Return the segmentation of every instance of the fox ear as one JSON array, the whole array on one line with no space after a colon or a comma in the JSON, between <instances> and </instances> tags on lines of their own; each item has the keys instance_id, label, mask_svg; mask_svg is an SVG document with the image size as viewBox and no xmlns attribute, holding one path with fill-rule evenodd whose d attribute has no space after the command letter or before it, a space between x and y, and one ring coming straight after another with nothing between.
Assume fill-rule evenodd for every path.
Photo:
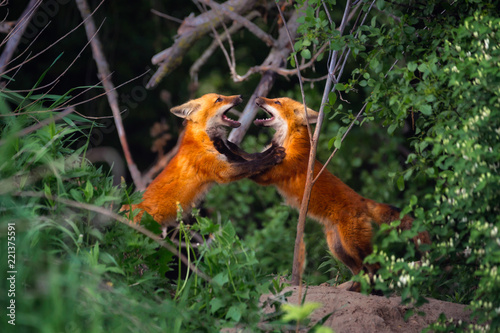
<instances>
[{"instance_id":1,"label":"fox ear","mask_svg":"<svg viewBox=\"0 0 500 333\"><path fill-rule=\"evenodd\" d=\"M170 112L177 116L181 118L188 119L190 119L190 115L197 111L200 107L201 105L193 101L191 101L178 106L174 107L170 109Z\"/></svg>"},{"instance_id":2,"label":"fox ear","mask_svg":"<svg viewBox=\"0 0 500 333\"><path fill-rule=\"evenodd\" d=\"M317 122L318 115L319 113L309 108L307 108L307 120L309 124L313 124ZM298 119L301 119L302 123L305 127L306 123L307 125L305 111L303 105L299 108L294 110L295 114L297 115Z\"/></svg>"},{"instance_id":3,"label":"fox ear","mask_svg":"<svg viewBox=\"0 0 500 333\"><path fill-rule=\"evenodd\" d=\"M308 122L311 124L315 124L317 121L319 113L309 108L307 108L307 112Z\"/></svg>"}]
</instances>

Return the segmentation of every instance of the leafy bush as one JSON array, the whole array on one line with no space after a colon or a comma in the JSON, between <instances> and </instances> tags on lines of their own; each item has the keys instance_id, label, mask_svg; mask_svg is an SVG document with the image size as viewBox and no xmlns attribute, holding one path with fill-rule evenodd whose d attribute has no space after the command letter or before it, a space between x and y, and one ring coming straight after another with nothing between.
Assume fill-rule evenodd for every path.
<instances>
[{"instance_id":1,"label":"leafy bush","mask_svg":"<svg viewBox=\"0 0 500 333\"><path fill-rule=\"evenodd\" d=\"M351 78L335 85L343 97L359 98L360 92L365 92L367 108L360 123L369 129L376 123L386 126L388 135L395 135L403 129L407 143L400 141L402 150L407 150L406 169L401 170L392 158L390 169L379 162L375 171L393 175L399 190L405 190L406 206L402 213L416 216L414 228L401 234L387 226L382 228L373 255L366 260L383 263L374 286L388 293L398 289L404 302L419 305L425 302L423 295L469 304L479 324L460 327L479 331L498 330L500 326L497 267L500 259L498 230L500 223L497 203L500 195L498 170L500 158L499 139L499 95L498 86L500 50L498 7L496 2L463 1L450 3L439 1L419 3L377 1L378 14L368 19L370 23L357 29L358 38L354 40L353 35L340 36L327 21L328 17L322 13L326 7L314 1L303 19L301 40L295 44L295 50L307 59L313 46L318 47L327 42L331 50L339 50L347 43L360 66L351 70ZM418 256L410 240L417 232L428 229L433 239L432 247L420 246L422 251L428 250L418 264L414 262ZM355 113L346 102L334 99L329 100L334 111L332 117L343 123L351 123ZM337 140L346 130L340 126L329 145L337 145ZM368 288L366 277L355 277ZM363 9L368 10L371 3L366 2ZM433 328L439 331L443 327L437 324ZM389 152L383 146L379 152ZM393 251L404 248L403 253Z\"/></svg>"}]
</instances>

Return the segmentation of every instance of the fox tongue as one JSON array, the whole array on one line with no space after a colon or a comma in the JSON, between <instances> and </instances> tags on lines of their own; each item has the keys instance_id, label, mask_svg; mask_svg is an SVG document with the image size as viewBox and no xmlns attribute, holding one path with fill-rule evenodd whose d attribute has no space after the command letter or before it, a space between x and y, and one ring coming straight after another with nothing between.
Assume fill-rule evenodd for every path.
<instances>
[{"instance_id":1,"label":"fox tongue","mask_svg":"<svg viewBox=\"0 0 500 333\"><path fill-rule=\"evenodd\" d=\"M229 118L225 115L222 115L222 120L226 122L227 122L228 126L232 127L233 128L238 128L241 124L240 122L233 120Z\"/></svg>"}]
</instances>

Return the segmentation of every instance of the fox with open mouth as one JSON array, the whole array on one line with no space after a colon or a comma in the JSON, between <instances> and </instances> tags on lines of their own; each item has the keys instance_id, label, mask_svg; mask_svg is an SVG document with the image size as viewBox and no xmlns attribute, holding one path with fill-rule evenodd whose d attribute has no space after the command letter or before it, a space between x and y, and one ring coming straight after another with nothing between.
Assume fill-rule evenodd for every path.
<instances>
[{"instance_id":1,"label":"fox with open mouth","mask_svg":"<svg viewBox=\"0 0 500 333\"><path fill-rule=\"evenodd\" d=\"M361 196L326 169L320 175L312 189L309 207L308 215L322 224L330 251L351 270L354 275L363 270L372 275L378 270L379 264L367 264L363 263L364 258L372 252L372 223L379 225L400 219L400 210L390 205L376 202ZM288 98L281 98L271 99L260 97L256 99L256 104L268 114L269 118L254 120L255 125L271 127L276 130L272 140L273 146L282 146L285 150L286 156L281 163L263 172L249 177L260 185L274 185L290 206L300 208L306 183L309 155L311 146L306 122L315 123L319 113L307 107L307 117L303 104ZM413 240L417 244L430 244L430 238L428 232L421 232ZM398 228L404 230L411 228L413 220L410 216L406 215L401 218L401 223ZM318 175L323 166L319 161L315 161L314 172L314 178ZM242 154L235 145L228 143L227 147L231 150L230 154ZM359 291L360 287L359 283L353 283L348 290Z\"/></svg>"},{"instance_id":2,"label":"fox with open mouth","mask_svg":"<svg viewBox=\"0 0 500 333\"><path fill-rule=\"evenodd\" d=\"M259 173L281 162L285 156L284 149L273 145L266 152L255 154L249 154L245 157L228 157L220 153L214 146L215 142L221 150L227 149L227 135L224 127L239 127L240 123L226 116L229 110L242 102L241 95L227 96L211 93L185 103L170 110L175 116L185 119L185 130L177 153L164 169L151 183L144 192L142 202L135 205L124 205L121 210L141 209L134 218L134 222L139 222L144 212L148 213L162 226L167 227L175 224L177 215L177 205L181 206L185 216L189 213L194 205L201 199L214 183L226 183L239 180Z\"/></svg>"}]
</instances>

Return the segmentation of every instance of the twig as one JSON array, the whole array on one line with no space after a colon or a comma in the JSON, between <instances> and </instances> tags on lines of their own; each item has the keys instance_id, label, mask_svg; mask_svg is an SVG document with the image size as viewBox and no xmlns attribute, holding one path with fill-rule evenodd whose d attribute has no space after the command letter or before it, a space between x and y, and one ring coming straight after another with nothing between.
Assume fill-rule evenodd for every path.
<instances>
[{"instance_id":1,"label":"twig","mask_svg":"<svg viewBox=\"0 0 500 333\"><path fill-rule=\"evenodd\" d=\"M165 14L154 9L151 9L151 12L156 15L161 17L175 22L178 23L182 24L183 22L183 21L179 19L169 15Z\"/></svg>"},{"instance_id":2,"label":"twig","mask_svg":"<svg viewBox=\"0 0 500 333\"><path fill-rule=\"evenodd\" d=\"M66 199L56 196L47 196L46 194L33 192L18 192L13 195L24 197L33 197L44 198L59 202L66 205L77 208L95 212L109 217L132 228L150 238L169 251L180 258L183 263L187 265L190 269L206 281L212 280L207 275L200 271L181 253L171 245L167 243L157 235L143 227L130 221L126 218L111 211L105 208L89 204Z\"/></svg>"},{"instance_id":3,"label":"twig","mask_svg":"<svg viewBox=\"0 0 500 333\"><path fill-rule=\"evenodd\" d=\"M87 34L87 38L91 41L92 53L97 65L100 78L103 80L103 84L114 118L119 137L131 176L137 189L141 191L145 189L140 173L132 158L128 145L118 104L118 95L110 78L108 78L110 74L109 67L102 50L102 46L98 37L96 34L96 29L94 21L90 14L90 10L86 0L75 0L78 7L85 22L85 29ZM92 39L94 35L96 37Z\"/></svg>"},{"instance_id":4,"label":"twig","mask_svg":"<svg viewBox=\"0 0 500 333\"><path fill-rule=\"evenodd\" d=\"M230 18L235 21L239 22L244 26L257 37L262 40L270 47L276 44L276 40L273 39L270 35L266 33L256 25L242 16L229 9L226 7L219 4L212 0L199 0L211 7L215 10L222 13Z\"/></svg>"},{"instance_id":5,"label":"twig","mask_svg":"<svg viewBox=\"0 0 500 333\"><path fill-rule=\"evenodd\" d=\"M350 131L357 120L358 120L362 113L366 108L368 104L368 103L369 102L365 103L349 126L345 133L343 135L341 139L341 143L342 143L347 135ZM329 157L315 177L312 182L313 184L317 181L321 174L325 169L338 150L336 147Z\"/></svg>"},{"instance_id":6,"label":"twig","mask_svg":"<svg viewBox=\"0 0 500 333\"><path fill-rule=\"evenodd\" d=\"M216 28L223 22L230 21L226 15L220 15L216 10L211 10L189 20L190 28L182 30L172 46L153 56L152 61L153 64L159 64L159 68L153 75L145 87L149 89L153 88L160 82L162 78L171 73L174 69L178 67L181 62L183 57L196 41L211 31L211 22ZM220 6L230 8L235 13L242 14L250 10L257 0L229 0ZM187 22L187 17L184 22Z\"/></svg>"},{"instance_id":7,"label":"twig","mask_svg":"<svg viewBox=\"0 0 500 333\"><path fill-rule=\"evenodd\" d=\"M85 23L85 19L84 21L80 22L77 26L73 28L68 32L44 49L36 54L30 57L24 61L20 64L13 67L8 70L0 72L3 74L6 74L23 66L24 64L29 62L38 57L50 49L68 36L75 31L82 25ZM102 5L103 1L101 1L97 7L95 9L88 17L92 16L95 11ZM42 33L38 34L36 38L38 38L38 37ZM46 26L41 30L43 31L46 27ZM30 45L30 47L33 43L33 41ZM17 59L20 55L15 58Z\"/></svg>"},{"instance_id":8,"label":"twig","mask_svg":"<svg viewBox=\"0 0 500 333\"><path fill-rule=\"evenodd\" d=\"M31 18L35 12L42 2L41 0L31 0L24 11L21 15L19 20L15 27L11 31L5 39L8 40L1 56L0 57L0 73L3 73L5 68L11 59L26 29Z\"/></svg>"},{"instance_id":9,"label":"twig","mask_svg":"<svg viewBox=\"0 0 500 333\"><path fill-rule=\"evenodd\" d=\"M358 120L362 113L366 108L368 104L368 103L369 102L365 103L356 116L349 126L345 133L343 135L341 139L341 143L343 142L345 138L352 128L355 122ZM313 181L313 185L316 182L321 174L325 169L333 157L336 153L338 149L336 147L316 176ZM394 67L398 61L397 58L383 78L387 77L388 73L391 72Z\"/></svg>"},{"instance_id":10,"label":"twig","mask_svg":"<svg viewBox=\"0 0 500 333\"><path fill-rule=\"evenodd\" d=\"M298 60L296 53L293 54L295 62L295 63L297 67L295 71L298 78L301 92L304 109L306 116L306 124L308 131L309 139L311 143L312 140L310 123L307 120L308 118L306 101L305 100L305 95L303 85L303 83L300 70ZM291 47L293 48L294 40L291 35L280 7L278 3L276 1L276 5L283 22L283 25L287 33Z\"/></svg>"},{"instance_id":11,"label":"twig","mask_svg":"<svg viewBox=\"0 0 500 333\"><path fill-rule=\"evenodd\" d=\"M190 73L191 79L196 79L198 73L200 69L217 48L219 44L217 40L214 40L211 44L195 62L190 69ZM223 43L228 37L228 36L234 33L244 26L240 23L236 21L233 24L225 33L220 36L220 39ZM244 17L248 20L252 20L260 14L256 11L253 11Z\"/></svg>"},{"instance_id":12,"label":"twig","mask_svg":"<svg viewBox=\"0 0 500 333\"><path fill-rule=\"evenodd\" d=\"M241 126L231 131L229 135L228 140L236 144L240 143L255 117L257 113L258 109L255 104L255 98L261 96L266 96L269 92L274 82L276 74L272 69L264 72L260 81L244 109L242 115L239 119ZM269 54L263 63L263 66L269 66L269 68L281 68L293 48L290 44L286 29L283 26L279 31L278 39L276 44L271 50ZM303 13L299 11L295 10L287 22L288 29L294 40L299 23L296 21Z\"/></svg>"},{"instance_id":13,"label":"twig","mask_svg":"<svg viewBox=\"0 0 500 333\"><path fill-rule=\"evenodd\" d=\"M212 24L211 23L211 27L214 34L214 37L223 53L226 59L231 74L231 78L232 76L235 81L237 76L238 77L234 63L234 58L232 59L229 55L222 42L216 30ZM230 36L226 33L228 35L228 39Z\"/></svg>"},{"instance_id":14,"label":"twig","mask_svg":"<svg viewBox=\"0 0 500 333\"><path fill-rule=\"evenodd\" d=\"M25 106L24 109L42 100L45 96L49 94L52 89L56 86L60 79L72 66L81 55L90 43L102 26L102 23L95 35L92 37L80 51L78 54L62 73L58 75L58 77L48 84L40 87L34 88L28 91L32 92L49 87L49 90L44 92L42 96L35 100L31 103ZM86 117L81 114L75 111L73 111L77 114L83 117ZM69 103L67 100L62 106ZM4 85L2 92L6 87ZM21 92L19 91L10 91L13 92ZM22 114L29 114L26 112ZM88 117L89 120L92 117ZM26 90L22 92L27 92ZM17 110L18 112L21 110Z\"/></svg>"},{"instance_id":15,"label":"twig","mask_svg":"<svg viewBox=\"0 0 500 333\"><path fill-rule=\"evenodd\" d=\"M294 258L292 270L292 285L300 285L302 272L299 261L303 239L305 223L311 193L313 184L313 175L317 145L321 127L324 117L324 109L331 89L333 76L333 71L336 66L337 53L335 50L329 61L328 75L323 94L322 101L320 106L318 118L312 141L309 158L307 174L303 197L301 203L297 228L297 233L294 251ZM347 0L345 7L344 13L340 27L340 35L342 35L345 28L351 7L351 0Z\"/></svg>"}]
</instances>

